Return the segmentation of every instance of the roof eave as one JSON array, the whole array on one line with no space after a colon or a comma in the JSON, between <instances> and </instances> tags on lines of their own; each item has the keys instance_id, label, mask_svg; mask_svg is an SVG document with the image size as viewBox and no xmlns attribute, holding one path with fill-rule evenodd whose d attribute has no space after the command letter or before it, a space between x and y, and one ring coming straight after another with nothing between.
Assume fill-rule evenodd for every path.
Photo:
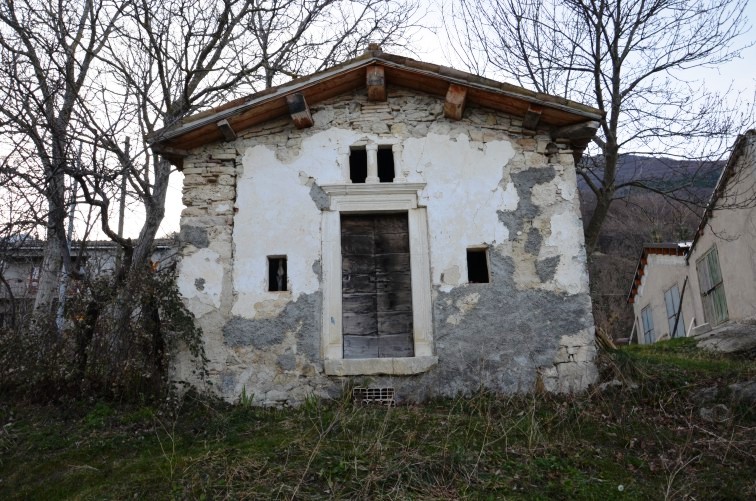
<instances>
[{"instance_id":1,"label":"roof eave","mask_svg":"<svg viewBox=\"0 0 756 501\"><path fill-rule=\"evenodd\" d=\"M265 91L238 105L194 119L190 117L183 123L174 127L168 127L155 132L147 137L148 142L152 143L153 149L170 148L169 142L189 133L230 118L259 106L314 87L332 78L353 72L377 63L396 70L424 76L463 86L508 99L513 99L530 104L549 108L583 118L588 122L597 121L603 119L603 113L599 110L560 98L528 91L517 92L515 86L487 79L442 66L402 58L388 54L374 52L316 74L293 81ZM182 152L167 152L166 153L181 156ZM597 123L590 125L594 130L598 127Z\"/></svg>"}]
</instances>

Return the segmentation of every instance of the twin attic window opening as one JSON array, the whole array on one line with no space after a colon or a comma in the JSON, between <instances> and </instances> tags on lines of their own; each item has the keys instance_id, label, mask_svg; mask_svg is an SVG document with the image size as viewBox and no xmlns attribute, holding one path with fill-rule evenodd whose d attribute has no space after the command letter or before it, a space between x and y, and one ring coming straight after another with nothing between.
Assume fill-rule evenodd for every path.
<instances>
[{"instance_id":1,"label":"twin attic window opening","mask_svg":"<svg viewBox=\"0 0 756 501\"><path fill-rule=\"evenodd\" d=\"M369 182L389 183L394 182L396 175L395 169L394 156L391 145L377 146L377 172L372 176L377 176L377 180L374 178L370 180L369 155L368 149L364 146L351 148L349 157L350 175L351 182L357 184L362 184Z\"/></svg>"}]
</instances>

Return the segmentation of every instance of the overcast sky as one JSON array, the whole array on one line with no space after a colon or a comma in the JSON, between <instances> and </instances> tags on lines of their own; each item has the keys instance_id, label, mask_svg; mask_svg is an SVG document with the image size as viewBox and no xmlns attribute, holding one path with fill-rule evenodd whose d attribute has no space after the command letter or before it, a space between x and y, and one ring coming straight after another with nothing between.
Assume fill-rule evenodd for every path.
<instances>
[{"instance_id":1,"label":"overcast sky","mask_svg":"<svg viewBox=\"0 0 756 501\"><path fill-rule=\"evenodd\" d=\"M689 75L695 79L705 81L707 87L723 92L730 87L745 92L751 100L756 89L756 45L741 52L741 58L718 68L708 69L699 69ZM437 11L424 18L424 24L434 24L439 36L430 31L424 31L417 36L417 55L403 54L428 62L455 67L455 61L450 61L445 55L445 43L441 26L440 17ZM168 191L165 217L158 234L161 237L179 230L180 213L184 206L181 202L181 187L183 174L177 173L172 176L172 181ZM751 26L756 20L756 0L750 0L745 12ZM756 42L756 28L752 28L743 40L744 43ZM139 229L140 224L136 223L126 230L135 236Z\"/></svg>"}]
</instances>

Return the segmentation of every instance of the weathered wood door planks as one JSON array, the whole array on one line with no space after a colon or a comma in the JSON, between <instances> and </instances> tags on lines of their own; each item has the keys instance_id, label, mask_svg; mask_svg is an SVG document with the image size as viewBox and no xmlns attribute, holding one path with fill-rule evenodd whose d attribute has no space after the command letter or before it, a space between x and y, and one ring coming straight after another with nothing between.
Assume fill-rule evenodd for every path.
<instances>
[{"instance_id":1,"label":"weathered wood door planks","mask_svg":"<svg viewBox=\"0 0 756 501\"><path fill-rule=\"evenodd\" d=\"M409 244L407 213L397 214L341 215L342 277L342 315L344 358L410 357L414 355Z\"/></svg>"}]
</instances>

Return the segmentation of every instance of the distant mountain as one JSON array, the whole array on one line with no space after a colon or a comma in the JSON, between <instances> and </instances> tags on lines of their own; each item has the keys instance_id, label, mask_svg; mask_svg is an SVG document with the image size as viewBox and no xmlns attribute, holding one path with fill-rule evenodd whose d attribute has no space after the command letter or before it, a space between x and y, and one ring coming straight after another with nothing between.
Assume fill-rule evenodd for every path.
<instances>
[{"instance_id":1,"label":"distant mountain","mask_svg":"<svg viewBox=\"0 0 756 501\"><path fill-rule=\"evenodd\" d=\"M725 161L703 161L681 160L664 157L653 157L637 155L622 155L620 159L617 171L617 185L629 182L638 181L658 189L667 190L674 190L679 189L688 191L692 196L707 198L713 189L724 165ZM601 177L603 173L603 157L584 157L580 165L591 171L594 176ZM590 191L582 176L578 176L578 186L581 191Z\"/></svg>"}]
</instances>

